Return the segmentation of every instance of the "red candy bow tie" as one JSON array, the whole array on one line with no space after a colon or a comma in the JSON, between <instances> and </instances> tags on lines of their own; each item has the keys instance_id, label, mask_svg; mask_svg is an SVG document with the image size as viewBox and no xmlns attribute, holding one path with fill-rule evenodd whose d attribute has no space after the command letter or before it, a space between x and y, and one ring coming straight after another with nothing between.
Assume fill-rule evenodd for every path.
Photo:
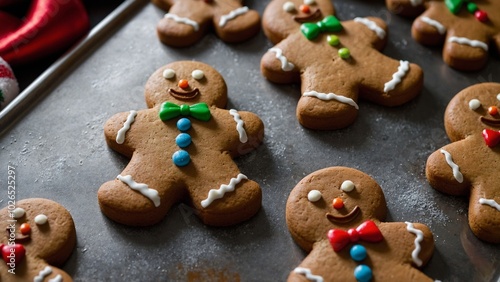
<instances>
[{"instance_id":1,"label":"red candy bow tie","mask_svg":"<svg viewBox=\"0 0 500 282\"><path fill-rule=\"evenodd\" d=\"M484 139L488 147L493 147L500 143L500 131L496 131L488 129L484 129L482 133Z\"/></svg>"},{"instance_id":2,"label":"red candy bow tie","mask_svg":"<svg viewBox=\"0 0 500 282\"><path fill-rule=\"evenodd\" d=\"M36 59L61 51L65 50L86 34L89 28L89 20L84 7L80 0L33 0L28 13L23 20L19 19L4 12L0 11L0 55L6 61L12 65L20 64L30 62ZM0 0L0 5L5 4Z\"/></svg>"},{"instance_id":3,"label":"red candy bow tie","mask_svg":"<svg viewBox=\"0 0 500 282\"><path fill-rule=\"evenodd\" d=\"M333 229L329 230L328 234L328 238L331 245L335 252L339 252L347 245L351 242L356 242L360 240L371 242L379 242L383 240L383 236L378 228L374 222L370 220L367 220L355 229L350 229L346 231L338 229Z\"/></svg>"}]
</instances>

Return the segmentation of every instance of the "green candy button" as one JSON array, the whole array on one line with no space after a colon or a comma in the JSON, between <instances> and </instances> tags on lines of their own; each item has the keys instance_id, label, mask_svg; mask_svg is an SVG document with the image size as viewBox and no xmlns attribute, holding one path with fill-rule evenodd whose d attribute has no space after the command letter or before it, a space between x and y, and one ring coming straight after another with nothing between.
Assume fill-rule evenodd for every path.
<instances>
[{"instance_id":1,"label":"green candy button","mask_svg":"<svg viewBox=\"0 0 500 282\"><path fill-rule=\"evenodd\" d=\"M478 9L477 5L475 3L471 2L467 3L467 9L469 13L473 13L477 11Z\"/></svg>"},{"instance_id":2,"label":"green candy button","mask_svg":"<svg viewBox=\"0 0 500 282\"><path fill-rule=\"evenodd\" d=\"M339 56L343 59L347 59L350 58L350 52L348 48L342 48L341 49L340 48L338 52Z\"/></svg>"},{"instance_id":3,"label":"green candy button","mask_svg":"<svg viewBox=\"0 0 500 282\"><path fill-rule=\"evenodd\" d=\"M338 36L334 35L329 35L327 38L327 42L332 46L336 46L340 44L340 40L339 40Z\"/></svg>"}]
</instances>

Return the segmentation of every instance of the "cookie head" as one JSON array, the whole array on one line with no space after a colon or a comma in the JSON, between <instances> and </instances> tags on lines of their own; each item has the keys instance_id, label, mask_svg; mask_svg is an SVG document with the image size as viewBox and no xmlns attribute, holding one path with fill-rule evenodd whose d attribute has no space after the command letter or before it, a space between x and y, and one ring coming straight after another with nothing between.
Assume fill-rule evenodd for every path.
<instances>
[{"instance_id":1,"label":"cookie head","mask_svg":"<svg viewBox=\"0 0 500 282\"><path fill-rule=\"evenodd\" d=\"M52 264L62 264L70 255L74 247L76 240L76 235L74 223L70 214L64 207L57 203L46 199L25 199L17 202L15 206L10 206L2 210L0 214L0 220L10 223L4 232L2 237L1 243L6 245L10 238L15 237L15 243L21 245L25 250L27 256L32 256L40 258Z\"/></svg>"},{"instance_id":2,"label":"cookie head","mask_svg":"<svg viewBox=\"0 0 500 282\"><path fill-rule=\"evenodd\" d=\"M325 16L334 14L334 8L330 1L320 0L273 0L266 8L263 15L263 24L266 35L273 43L277 43L296 30L302 23L319 21Z\"/></svg>"},{"instance_id":3,"label":"cookie head","mask_svg":"<svg viewBox=\"0 0 500 282\"><path fill-rule=\"evenodd\" d=\"M386 202L380 186L369 176L354 169L342 167L333 167L317 171L305 177L292 191L288 199L286 209L286 218L289 230L298 244L306 250L311 249L313 243L325 238L329 229L336 228L348 229L356 226L369 219L376 221L384 220L386 213Z\"/></svg>"},{"instance_id":4,"label":"cookie head","mask_svg":"<svg viewBox=\"0 0 500 282\"><path fill-rule=\"evenodd\" d=\"M463 139L469 135L474 134L480 134L484 129L488 129L497 131L500 130L500 84L490 83L484 83L469 87L460 92L451 100L446 110L445 117L445 123L446 131L451 140L455 141Z\"/></svg>"},{"instance_id":5,"label":"cookie head","mask_svg":"<svg viewBox=\"0 0 500 282\"><path fill-rule=\"evenodd\" d=\"M177 103L192 104L202 102L222 108L226 107L227 99L227 87L223 78L215 69L208 65L203 63L191 61L174 62L162 67L153 73L148 80L145 87L145 94L148 107L153 107L166 101Z\"/></svg>"}]
</instances>

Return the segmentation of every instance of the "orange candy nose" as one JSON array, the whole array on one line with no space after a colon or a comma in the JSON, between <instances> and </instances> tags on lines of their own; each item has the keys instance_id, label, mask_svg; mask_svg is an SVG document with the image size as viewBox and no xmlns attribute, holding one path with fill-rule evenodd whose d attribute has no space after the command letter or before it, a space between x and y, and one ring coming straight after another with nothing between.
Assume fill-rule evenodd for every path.
<instances>
[{"instance_id":1,"label":"orange candy nose","mask_svg":"<svg viewBox=\"0 0 500 282\"><path fill-rule=\"evenodd\" d=\"M300 8L300 11L307 14L310 13L310 6L308 5L302 4L304 5L300 5L299 10Z\"/></svg>"},{"instance_id":2,"label":"orange candy nose","mask_svg":"<svg viewBox=\"0 0 500 282\"><path fill-rule=\"evenodd\" d=\"M340 209L344 207L344 205L343 200L339 197L338 197L333 200L332 205L335 209Z\"/></svg>"},{"instance_id":3,"label":"orange candy nose","mask_svg":"<svg viewBox=\"0 0 500 282\"><path fill-rule=\"evenodd\" d=\"M185 89L189 87L189 83L186 79L182 79L178 82L178 86L183 89Z\"/></svg>"},{"instance_id":4,"label":"orange candy nose","mask_svg":"<svg viewBox=\"0 0 500 282\"><path fill-rule=\"evenodd\" d=\"M23 223L22 225L21 223L20 230L21 234L26 235L30 233L31 232L31 228L29 224L27 223Z\"/></svg>"},{"instance_id":5,"label":"orange candy nose","mask_svg":"<svg viewBox=\"0 0 500 282\"><path fill-rule=\"evenodd\" d=\"M493 115L497 115L498 113L498 108L496 106L492 106L488 108L488 113L493 116Z\"/></svg>"}]
</instances>

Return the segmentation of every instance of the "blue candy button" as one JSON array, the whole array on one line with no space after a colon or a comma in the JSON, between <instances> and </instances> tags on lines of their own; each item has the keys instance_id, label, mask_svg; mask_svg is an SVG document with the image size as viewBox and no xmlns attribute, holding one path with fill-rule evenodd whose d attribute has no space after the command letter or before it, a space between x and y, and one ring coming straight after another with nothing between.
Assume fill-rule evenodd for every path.
<instances>
[{"instance_id":1,"label":"blue candy button","mask_svg":"<svg viewBox=\"0 0 500 282\"><path fill-rule=\"evenodd\" d=\"M181 133L176 137L175 141L177 145L181 148L184 148L190 145L192 140L190 135L186 133Z\"/></svg>"},{"instance_id":2,"label":"blue candy button","mask_svg":"<svg viewBox=\"0 0 500 282\"><path fill-rule=\"evenodd\" d=\"M367 256L367 252L365 247L361 245L357 244L350 249L350 254L352 259L359 262L360 261L364 260Z\"/></svg>"},{"instance_id":3,"label":"blue candy button","mask_svg":"<svg viewBox=\"0 0 500 282\"><path fill-rule=\"evenodd\" d=\"M354 275L358 282L367 282L371 280L373 275L372 272L371 268L366 265L359 265L355 268L354 273Z\"/></svg>"},{"instance_id":4,"label":"blue candy button","mask_svg":"<svg viewBox=\"0 0 500 282\"><path fill-rule=\"evenodd\" d=\"M172 159L175 165L180 167L188 165L190 161L190 157L189 153L183 150L178 150L180 151L176 151L172 156Z\"/></svg>"},{"instance_id":5,"label":"blue candy button","mask_svg":"<svg viewBox=\"0 0 500 282\"><path fill-rule=\"evenodd\" d=\"M181 131L186 131L190 129L191 127L191 121L187 118L182 118L177 121L177 128Z\"/></svg>"}]
</instances>

